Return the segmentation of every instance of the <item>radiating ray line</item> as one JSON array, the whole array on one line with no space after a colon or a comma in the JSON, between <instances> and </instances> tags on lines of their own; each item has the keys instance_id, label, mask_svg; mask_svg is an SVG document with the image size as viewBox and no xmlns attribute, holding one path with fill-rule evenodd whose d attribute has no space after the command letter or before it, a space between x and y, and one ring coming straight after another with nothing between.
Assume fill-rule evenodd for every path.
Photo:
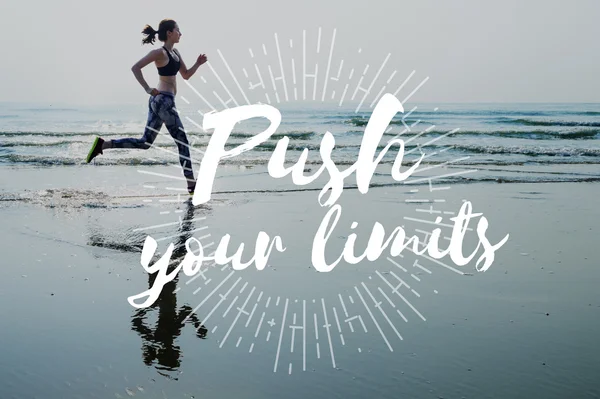
<instances>
[{"instance_id":1,"label":"radiating ray line","mask_svg":"<svg viewBox=\"0 0 600 399\"><path fill-rule=\"evenodd\" d=\"M385 90L386 86L384 85L376 95L373 100L371 104L370 103L370 108L373 108L374 105L380 97L384 90Z\"/></svg>"},{"instance_id":2,"label":"radiating ray line","mask_svg":"<svg viewBox=\"0 0 600 399\"><path fill-rule=\"evenodd\" d=\"M336 309L334 306L332 309L333 311L337 326L340 337L341 342L344 347L345 345L345 341L342 332L341 327L337 313Z\"/></svg>"},{"instance_id":3,"label":"radiating ray line","mask_svg":"<svg viewBox=\"0 0 600 399\"><path fill-rule=\"evenodd\" d=\"M287 84L285 79L285 75L283 65L281 54L278 37L277 33L275 33L275 39L278 57L281 73L281 78L284 88L285 101L289 101L288 97Z\"/></svg>"},{"instance_id":4,"label":"radiating ray line","mask_svg":"<svg viewBox=\"0 0 600 399\"><path fill-rule=\"evenodd\" d=\"M388 302L393 308L396 308L396 306L380 287L377 287L380 292Z\"/></svg>"},{"instance_id":5,"label":"radiating ray line","mask_svg":"<svg viewBox=\"0 0 600 399\"><path fill-rule=\"evenodd\" d=\"M205 297L201 303L194 308L190 314L194 313L218 290L234 273L234 271L231 271L229 275L224 278L221 282L209 295ZM184 322L188 320L189 318L189 314L184 321Z\"/></svg>"},{"instance_id":6,"label":"radiating ray line","mask_svg":"<svg viewBox=\"0 0 600 399\"><path fill-rule=\"evenodd\" d=\"M169 226L171 226L179 224L179 222L169 222L171 223L159 224L161 225L156 225L140 228L133 229L134 232L147 230L164 227ZM206 217L198 217L200 218L196 218L185 221L187 222L192 222L206 219Z\"/></svg>"},{"instance_id":7,"label":"radiating ray line","mask_svg":"<svg viewBox=\"0 0 600 399\"><path fill-rule=\"evenodd\" d=\"M405 322L408 322L407 318L404 315L399 309L396 309L397 312L400 316Z\"/></svg>"},{"instance_id":8,"label":"radiating ray line","mask_svg":"<svg viewBox=\"0 0 600 399\"><path fill-rule=\"evenodd\" d=\"M334 81L339 81L339 79L341 75L342 67L343 69L344 60L342 59L340 63L340 65L336 77L331 77L330 79Z\"/></svg>"},{"instance_id":9,"label":"radiating ray line","mask_svg":"<svg viewBox=\"0 0 600 399\"><path fill-rule=\"evenodd\" d=\"M291 341L290 346L290 353L293 353L294 346L295 340L295 331L298 327L295 326L296 322L296 313L294 313L293 315L292 324L294 325L290 326L289 326L292 331Z\"/></svg>"},{"instance_id":10,"label":"radiating ray line","mask_svg":"<svg viewBox=\"0 0 600 399\"><path fill-rule=\"evenodd\" d=\"M307 328L306 321L306 300L303 300L303 371L306 371L306 332Z\"/></svg>"},{"instance_id":11,"label":"radiating ray line","mask_svg":"<svg viewBox=\"0 0 600 399\"><path fill-rule=\"evenodd\" d=\"M281 346L282 341L286 318L289 299L287 298L286 298L283 315L282 317L280 334L276 357L273 371L276 372L278 364Z\"/></svg>"},{"instance_id":12,"label":"radiating ray line","mask_svg":"<svg viewBox=\"0 0 600 399\"><path fill-rule=\"evenodd\" d=\"M408 272L407 270L398 263L389 257L387 257L387 260L402 270L402 271L407 272ZM409 285L408 288L410 288Z\"/></svg>"},{"instance_id":13,"label":"radiating ray line","mask_svg":"<svg viewBox=\"0 0 600 399\"><path fill-rule=\"evenodd\" d=\"M257 287L253 287L247 297L241 308L238 308L238 313L235 318L226 334L221 342L220 347L219 345L220 349L224 344L226 341L230 333L237 322L241 314L245 312L244 310L250 298L253 294L256 288Z\"/></svg>"},{"instance_id":14,"label":"radiating ray line","mask_svg":"<svg viewBox=\"0 0 600 399\"><path fill-rule=\"evenodd\" d=\"M322 101L323 102L325 98L327 86L329 79L329 75L330 71L331 63L335 41L336 33L337 29L334 29L333 34L332 41L330 46L330 50L328 60L324 81L324 83L321 102Z\"/></svg>"},{"instance_id":15,"label":"radiating ray line","mask_svg":"<svg viewBox=\"0 0 600 399\"><path fill-rule=\"evenodd\" d=\"M428 154L423 157L423 160L442 153L454 148L454 145L449 145L451 146L445 147L432 153ZM465 165L464 167L466 167Z\"/></svg>"},{"instance_id":16,"label":"radiating ray line","mask_svg":"<svg viewBox=\"0 0 600 399\"><path fill-rule=\"evenodd\" d=\"M221 49L217 49L217 51L222 60L237 86L246 101L247 104L251 104L250 103L244 91L238 81L236 77L231 69L228 64L220 50Z\"/></svg>"},{"instance_id":17,"label":"radiating ray line","mask_svg":"<svg viewBox=\"0 0 600 399\"><path fill-rule=\"evenodd\" d=\"M273 75L272 69L270 65L268 65L268 69L271 80L272 86L273 86L273 90L275 93L276 95L277 91L277 87L276 86L274 74Z\"/></svg>"},{"instance_id":18,"label":"radiating ray line","mask_svg":"<svg viewBox=\"0 0 600 399\"><path fill-rule=\"evenodd\" d=\"M232 308L239 298L240 297L236 295L226 310L223 315L223 318L225 318L231 309Z\"/></svg>"},{"instance_id":19,"label":"radiating ray line","mask_svg":"<svg viewBox=\"0 0 600 399\"><path fill-rule=\"evenodd\" d=\"M303 100L307 99L306 98L306 76L307 78L306 71L306 30L303 30Z\"/></svg>"},{"instance_id":20,"label":"radiating ray line","mask_svg":"<svg viewBox=\"0 0 600 399\"><path fill-rule=\"evenodd\" d=\"M198 128L201 129L202 132L206 132L204 128L192 119L190 117L186 116L185 118L191 123Z\"/></svg>"},{"instance_id":21,"label":"radiating ray line","mask_svg":"<svg viewBox=\"0 0 600 399\"><path fill-rule=\"evenodd\" d=\"M402 217L406 220L414 221L422 223L429 224L437 226L441 226L445 227L454 228L454 225L450 224L441 223L437 223L430 221L416 218L408 217L404 216L406 217ZM465 230L472 231L474 230L472 228L468 228Z\"/></svg>"},{"instance_id":22,"label":"radiating ray line","mask_svg":"<svg viewBox=\"0 0 600 399\"><path fill-rule=\"evenodd\" d=\"M456 128L443 135L433 139L419 146L422 148L428 146L428 145L437 141L448 136L449 135L453 134L460 130L459 128ZM404 154L408 154L415 151L417 149L413 149L413 150L408 151Z\"/></svg>"},{"instance_id":23,"label":"radiating ray line","mask_svg":"<svg viewBox=\"0 0 600 399\"><path fill-rule=\"evenodd\" d=\"M408 287L406 288L411 289L409 285L400 277L392 271L388 272L400 282L400 284L396 287L393 289L397 292L399 288L403 286Z\"/></svg>"},{"instance_id":24,"label":"radiating ray line","mask_svg":"<svg viewBox=\"0 0 600 399\"><path fill-rule=\"evenodd\" d=\"M403 295L398 292L400 291L395 290L392 284L382 275L378 272L376 272L381 279L393 290L392 292L399 296L423 321L427 321L426 320L420 312L407 300L405 299Z\"/></svg>"},{"instance_id":25,"label":"radiating ray line","mask_svg":"<svg viewBox=\"0 0 600 399\"><path fill-rule=\"evenodd\" d=\"M259 303L255 303L251 312L245 325L247 328L251 321L258 304Z\"/></svg>"},{"instance_id":26,"label":"radiating ray line","mask_svg":"<svg viewBox=\"0 0 600 399\"><path fill-rule=\"evenodd\" d=\"M264 318L266 312L263 312L260 320L256 330L254 338L255 337L256 339L260 331L260 329L262 325Z\"/></svg>"},{"instance_id":27,"label":"radiating ray line","mask_svg":"<svg viewBox=\"0 0 600 399\"><path fill-rule=\"evenodd\" d=\"M192 89L192 91L202 99L208 106L212 111L216 111L216 108L209 103L191 84L188 80L184 80L185 84Z\"/></svg>"},{"instance_id":28,"label":"radiating ray line","mask_svg":"<svg viewBox=\"0 0 600 399\"><path fill-rule=\"evenodd\" d=\"M295 63L295 59L293 57L291 60L292 70L292 74L294 88L297 84L296 75ZM296 99L297 101L297 98Z\"/></svg>"},{"instance_id":29,"label":"radiating ray line","mask_svg":"<svg viewBox=\"0 0 600 399\"><path fill-rule=\"evenodd\" d=\"M419 169L416 170L412 173L415 174L421 172L438 168L466 160L472 158L469 156L465 156L467 157L458 158L456 159L443 162L444 163L437 164Z\"/></svg>"},{"instance_id":30,"label":"radiating ray line","mask_svg":"<svg viewBox=\"0 0 600 399\"><path fill-rule=\"evenodd\" d=\"M400 288L404 286L410 289L410 286L403 280L392 271L388 272L395 278L401 282L396 287L392 286L390 282L386 279L377 271L376 270L377 275L387 283L392 289L392 293L396 293Z\"/></svg>"},{"instance_id":31,"label":"radiating ray line","mask_svg":"<svg viewBox=\"0 0 600 399\"><path fill-rule=\"evenodd\" d=\"M212 66L212 64L211 63L207 61L206 63L217 79L220 82L224 89L236 106L239 106L235 98L231 93L222 80L218 74Z\"/></svg>"},{"instance_id":32,"label":"radiating ray line","mask_svg":"<svg viewBox=\"0 0 600 399\"><path fill-rule=\"evenodd\" d=\"M237 285L241 279L241 277L238 277L238 278L225 294L221 294L220 297L221 297L217 304L216 304L206 317L205 316L202 323L205 325L212 315L219 307L223 302L227 300L228 296L233 290Z\"/></svg>"},{"instance_id":33,"label":"radiating ray line","mask_svg":"<svg viewBox=\"0 0 600 399\"><path fill-rule=\"evenodd\" d=\"M401 118L402 123L405 128L410 131L410 128L406 125L405 121L417 108L417 106L414 106L412 109ZM412 126L410 127L415 126L419 123L420 123L420 120L417 120L416 122L411 125Z\"/></svg>"},{"instance_id":34,"label":"radiating ray line","mask_svg":"<svg viewBox=\"0 0 600 399\"><path fill-rule=\"evenodd\" d=\"M187 180L185 177L169 175L167 175L163 173L150 172L149 170L138 170L139 173L143 173L143 174L161 177L168 177L169 179L180 180Z\"/></svg>"},{"instance_id":35,"label":"radiating ray line","mask_svg":"<svg viewBox=\"0 0 600 399\"><path fill-rule=\"evenodd\" d=\"M185 143L179 140L178 140L166 133L164 133L149 126L146 126L148 129L160 135L162 135L166 137L170 137L175 143L184 145L185 146L189 149L200 153L204 155L204 151L199 150L188 144L190 143ZM153 146L153 148L164 150L168 152L170 152L168 150ZM180 156L179 155L178 152L176 155Z\"/></svg>"},{"instance_id":36,"label":"radiating ray line","mask_svg":"<svg viewBox=\"0 0 600 399\"><path fill-rule=\"evenodd\" d=\"M435 125L432 125L412 137L404 141L404 144L406 144L418 138L422 135L429 132L430 131L435 128Z\"/></svg>"},{"instance_id":37,"label":"radiating ray line","mask_svg":"<svg viewBox=\"0 0 600 399\"><path fill-rule=\"evenodd\" d=\"M375 317L373 315L370 309L366 303L362 295L358 289L356 286L354 287L359 297L362 302L379 332L383 338L390 351L394 351L390 344L387 338L381 328Z\"/></svg>"},{"instance_id":38,"label":"radiating ray line","mask_svg":"<svg viewBox=\"0 0 600 399\"><path fill-rule=\"evenodd\" d=\"M405 104L416 92L419 88L429 80L429 77L427 77L408 95L402 102L402 104Z\"/></svg>"},{"instance_id":39,"label":"radiating ray line","mask_svg":"<svg viewBox=\"0 0 600 399\"><path fill-rule=\"evenodd\" d=\"M397 95L400 91L406 84L411 78L415 73L417 71L413 70L405 80L398 88L393 94L394 96L398 96Z\"/></svg>"},{"instance_id":40,"label":"radiating ray line","mask_svg":"<svg viewBox=\"0 0 600 399\"><path fill-rule=\"evenodd\" d=\"M479 170L466 170L468 171L463 171L441 175L425 178L416 179L410 180L406 180L402 183L404 184L414 184L422 181L438 179L442 178L455 176L478 172L477 171Z\"/></svg>"},{"instance_id":41,"label":"radiating ray line","mask_svg":"<svg viewBox=\"0 0 600 399\"><path fill-rule=\"evenodd\" d=\"M321 298L322 305L325 323L324 327L326 330L330 349L330 353L332 361L332 364L333 368L336 368L335 358L334 355L332 343L331 339L330 330L331 325L328 323L328 319L325 305L324 298Z\"/></svg>"},{"instance_id":42,"label":"radiating ray line","mask_svg":"<svg viewBox=\"0 0 600 399\"><path fill-rule=\"evenodd\" d=\"M395 75L396 75L397 71L398 70L394 70L392 74L390 76L386 82L386 84L389 84Z\"/></svg>"},{"instance_id":43,"label":"radiating ray line","mask_svg":"<svg viewBox=\"0 0 600 399\"><path fill-rule=\"evenodd\" d=\"M348 314L347 309L344 302L343 301L341 294L338 293L338 296L342 305L342 307L344 311L345 316L348 317Z\"/></svg>"},{"instance_id":44,"label":"radiating ray line","mask_svg":"<svg viewBox=\"0 0 600 399\"><path fill-rule=\"evenodd\" d=\"M181 233L179 233L174 235L163 237L154 240L157 242L163 241L169 239L182 236L181 235ZM193 233L199 231L204 230L208 228L208 226L203 226L203 227L191 230L187 233Z\"/></svg>"},{"instance_id":45,"label":"radiating ray line","mask_svg":"<svg viewBox=\"0 0 600 399\"><path fill-rule=\"evenodd\" d=\"M466 273L460 271L456 269L451 266L447 265L440 261L432 258L424 254L418 254L414 252L410 247L405 248L419 256L423 257L446 268L458 274L463 275Z\"/></svg>"},{"instance_id":46,"label":"radiating ray line","mask_svg":"<svg viewBox=\"0 0 600 399\"><path fill-rule=\"evenodd\" d=\"M229 108L228 106L228 102L225 102L219 95L216 91L213 91L213 93L215 96L221 103L225 108Z\"/></svg>"},{"instance_id":47,"label":"radiating ray line","mask_svg":"<svg viewBox=\"0 0 600 399\"><path fill-rule=\"evenodd\" d=\"M339 106L341 107L348 89L349 85L350 84L346 84L345 87L345 88L342 95L340 99Z\"/></svg>"},{"instance_id":48,"label":"radiating ray line","mask_svg":"<svg viewBox=\"0 0 600 399\"><path fill-rule=\"evenodd\" d=\"M205 276L204 278L204 273L210 269L207 268L212 267L213 269L216 264L216 262L212 262L207 264L204 270L203 271L201 267L199 270L196 274L186 281L185 284L188 285L194 281L201 276L206 280ZM210 254L209 257L213 256L214 253L213 251L213 254Z\"/></svg>"},{"instance_id":49,"label":"radiating ray line","mask_svg":"<svg viewBox=\"0 0 600 399\"><path fill-rule=\"evenodd\" d=\"M361 76L362 77L360 77L354 92L352 95L351 100L354 100L359 89L363 89L360 86L369 67L369 65L367 65ZM357 112L356 110L355 113Z\"/></svg>"},{"instance_id":50,"label":"radiating ray line","mask_svg":"<svg viewBox=\"0 0 600 399\"><path fill-rule=\"evenodd\" d=\"M321 36L322 32L322 28L320 27L319 26L318 33L318 34L317 46L316 51L318 55L320 52Z\"/></svg>"},{"instance_id":51,"label":"radiating ray line","mask_svg":"<svg viewBox=\"0 0 600 399\"><path fill-rule=\"evenodd\" d=\"M376 74L366 91L355 112L356 113L359 111L362 106L362 105L366 98L370 93L381 72L385 66L389 59L391 55L389 52Z\"/></svg>"},{"instance_id":52,"label":"radiating ray line","mask_svg":"<svg viewBox=\"0 0 600 399\"><path fill-rule=\"evenodd\" d=\"M393 330L400 339L400 340L404 340L400 334L395 326L389 318L381 306L381 302L378 302L368 288L364 283L365 282L361 282L362 285L365 290L374 302L376 308L378 308L380 312L384 317Z\"/></svg>"},{"instance_id":53,"label":"radiating ray line","mask_svg":"<svg viewBox=\"0 0 600 399\"><path fill-rule=\"evenodd\" d=\"M259 86L262 86L263 89L266 89L262 76L259 69L258 65L255 62L254 66L259 78L259 81L260 83L254 85L253 86L251 82L249 82L250 86L249 89L252 90Z\"/></svg>"},{"instance_id":54,"label":"radiating ray line","mask_svg":"<svg viewBox=\"0 0 600 399\"><path fill-rule=\"evenodd\" d=\"M315 101L316 95L317 86L318 76L318 62L315 66L315 70L313 86L313 99L311 100Z\"/></svg>"}]
</instances>

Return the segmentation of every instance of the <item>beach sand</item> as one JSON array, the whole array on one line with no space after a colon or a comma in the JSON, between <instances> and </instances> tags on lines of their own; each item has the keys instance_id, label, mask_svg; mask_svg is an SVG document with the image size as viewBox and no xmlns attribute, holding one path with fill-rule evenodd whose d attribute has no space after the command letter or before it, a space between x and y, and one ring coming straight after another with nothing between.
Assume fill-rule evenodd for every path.
<instances>
[{"instance_id":1,"label":"beach sand","mask_svg":"<svg viewBox=\"0 0 600 399\"><path fill-rule=\"evenodd\" d=\"M357 248L363 248L374 222L382 222L387 232L403 224L407 233L432 230L435 214L424 211L457 212L465 199L489 220L488 236L494 244L510 233L509 241L497 252L495 262L485 274L475 271L475 261L459 268L443 258L445 266L433 261L405 252L391 262L387 251L377 260L354 265L341 263L330 273L318 273L310 265L312 240L326 210L316 201L322 181L307 187L294 186L289 178L272 180L263 168L220 167L210 202L193 208L181 183L166 175L179 177L179 169L162 166L88 166L56 167L0 167L3 275L0 282L1 356L0 398L207 397L211 398L260 397L420 398L599 397L600 387L596 373L600 368L600 310L598 257L595 250L600 212L596 204L600 188L599 183L453 183L451 188L431 192L428 183L374 187L366 194L347 188L341 196L342 216L328 247L328 260L338 256L350 232L350 221L357 220ZM140 264L140 249L147 234L158 240L161 254L171 242L180 244L193 235L204 244L207 254L215 250L222 236L230 233L232 244L244 242L250 252L260 230L282 237L287 252L273 254L266 270L233 271L208 265L206 275L193 279L181 273L175 283L167 286L156 307L142 312L129 305L126 299L149 288L148 276ZM384 281L397 282L404 280L403 293L413 310ZM193 308L203 328L183 320ZM390 182L385 169L374 182ZM394 305L379 293L384 290ZM448 225L451 214L442 214ZM182 245L175 253L185 255Z\"/></svg>"}]
</instances>

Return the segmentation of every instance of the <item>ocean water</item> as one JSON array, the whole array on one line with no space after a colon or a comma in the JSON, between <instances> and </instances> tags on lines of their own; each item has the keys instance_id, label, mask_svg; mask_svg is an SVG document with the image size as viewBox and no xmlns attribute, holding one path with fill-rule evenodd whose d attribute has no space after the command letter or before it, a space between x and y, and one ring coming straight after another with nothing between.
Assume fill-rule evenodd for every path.
<instances>
[{"instance_id":1,"label":"ocean water","mask_svg":"<svg viewBox=\"0 0 600 399\"><path fill-rule=\"evenodd\" d=\"M141 137L146 117L145 106L63 107L35 104L0 104L0 207L3 277L0 281L0 398L228 398L232 397L453 398L599 397L600 349L596 343L600 325L598 257L593 253L597 235L600 149L600 104L417 104L406 108L410 115L393 119L378 148L397 135L405 139L407 165L424 153L421 172L450 184L437 187L379 187L365 195L346 189L340 199L344 214L327 247L337 257L351 230L358 235L357 248L366 243L374 220L384 224L388 232L398 224L421 237L431 229L433 206L447 218L468 198L490 220L490 235L496 242L509 232L511 237L488 272L476 273L472 262L458 275L430 260L406 253L393 264L383 256L374 263L340 264L333 273L317 276L310 266L310 243L325 211L316 204L317 192L292 187L251 169L266 164L279 139L290 137L287 160L294 163L307 148L310 170L321 162L318 151L324 132L331 131L337 143L332 157L340 168L354 163L370 113L335 107L281 107L282 123L272 138L254 149L221 162L232 167L219 170L211 203L196 207L178 198L171 175L179 166L175 144L164 128L151 150L108 150L91 164L81 168L94 137ZM288 252L274 255L263 274L248 269L231 278L227 268L211 268L202 279L180 276L165 286L160 298L150 309L133 309L125 299L150 287L154 279L140 267L140 253L146 233L157 238L163 250L171 241L177 246L172 259L185 257L185 241L193 236L208 245L226 234L251 246L259 230L284 236ZM196 168L210 139L198 110L179 101L179 110L194 150L192 154ZM227 146L240 145L266 126L265 120L252 120L237 124ZM372 181L386 185L397 150L393 146ZM137 165L154 165L152 172L140 178ZM347 218L359 222L353 231ZM302 321L305 337L297 329Z\"/></svg>"},{"instance_id":2,"label":"ocean water","mask_svg":"<svg viewBox=\"0 0 600 399\"><path fill-rule=\"evenodd\" d=\"M598 165L600 161L600 104L405 104L405 114L399 114L392 120L379 145L381 151L389 140L399 135L405 142L405 160L408 165L424 154L423 164L439 164L476 168L483 172L476 175L459 175L448 177L450 181L498 180L523 182L550 181L592 181L598 178ZM82 164L95 135L99 135L106 139L125 137L141 137L146 121L146 106L66 107L0 103L0 164L54 166ZM223 160L222 164L246 166L266 165L278 141L285 136L290 138L286 160L296 162L304 148L309 150L307 164L320 164L319 147L326 130L334 135L336 143L332 156L337 165L354 164L372 109L357 112L349 107L343 108L334 106L281 107L282 121L274 135L253 149L230 159ZM146 151L132 150L107 151L96 161L104 165L178 165L175 146L164 126L152 149ZM205 150L211 134L202 129L202 111L179 100L178 108L191 144L197 150ZM239 145L267 127L267 119L255 118L237 124L227 143L227 149ZM380 164L393 163L399 147L393 145ZM192 157L196 166L201 159L199 152L193 150Z\"/></svg>"}]
</instances>

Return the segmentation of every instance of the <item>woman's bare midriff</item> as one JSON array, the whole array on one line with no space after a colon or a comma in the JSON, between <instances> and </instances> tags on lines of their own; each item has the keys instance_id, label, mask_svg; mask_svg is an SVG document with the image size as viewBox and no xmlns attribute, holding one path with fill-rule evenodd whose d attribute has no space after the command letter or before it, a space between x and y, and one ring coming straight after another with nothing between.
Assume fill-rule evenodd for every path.
<instances>
[{"instance_id":1,"label":"woman's bare midriff","mask_svg":"<svg viewBox=\"0 0 600 399\"><path fill-rule=\"evenodd\" d=\"M159 81L158 85L157 90L170 92L176 95L177 88L176 85L176 76L159 76Z\"/></svg>"}]
</instances>

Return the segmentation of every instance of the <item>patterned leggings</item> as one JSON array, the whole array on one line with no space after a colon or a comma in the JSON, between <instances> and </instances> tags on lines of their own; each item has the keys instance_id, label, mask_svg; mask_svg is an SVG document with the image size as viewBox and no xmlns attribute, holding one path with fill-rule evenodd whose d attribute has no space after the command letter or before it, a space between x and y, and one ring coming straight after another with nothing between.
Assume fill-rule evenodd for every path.
<instances>
[{"instance_id":1,"label":"patterned leggings","mask_svg":"<svg viewBox=\"0 0 600 399\"><path fill-rule=\"evenodd\" d=\"M175 141L178 148L180 165L183 169L184 176L188 179L194 179L188 141L181 121L175 107L175 99L173 94L169 92L162 92L156 96L151 96L149 100L148 108L148 119L142 138L125 138L112 140L112 147L129 149L133 148L144 149L150 148L155 140L163 124L165 124L170 134Z\"/></svg>"}]
</instances>

